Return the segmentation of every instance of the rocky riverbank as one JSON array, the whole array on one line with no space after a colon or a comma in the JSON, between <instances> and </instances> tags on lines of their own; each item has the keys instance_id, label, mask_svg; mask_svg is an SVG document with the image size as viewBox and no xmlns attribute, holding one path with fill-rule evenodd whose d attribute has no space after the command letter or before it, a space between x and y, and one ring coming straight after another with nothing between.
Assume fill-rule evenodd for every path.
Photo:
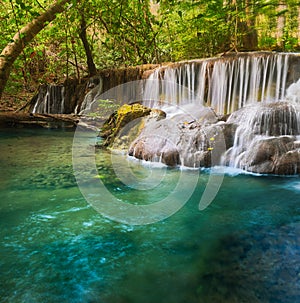
<instances>
[{"instance_id":1,"label":"rocky riverbank","mask_svg":"<svg viewBox=\"0 0 300 303\"><path fill-rule=\"evenodd\" d=\"M142 160L157 162L161 162L169 166L183 166L196 168L223 165L238 168L255 173L266 174L291 175L300 173L300 108L296 103L284 102L276 102L272 103L257 103L245 107L228 116L218 116L210 107L203 107L190 104L177 108L175 114L160 114L158 118L149 114L154 111L141 105L135 105L135 112L139 110L147 114L138 116L132 112L130 106L128 108L124 119L124 108L113 114L115 121L121 121L125 123L112 123L108 120L106 127L111 125L109 137L106 134L105 126L100 134L110 138L110 141L105 141L107 146L113 149L121 150L129 155ZM130 135L130 142L123 145Z\"/></svg>"}]
</instances>

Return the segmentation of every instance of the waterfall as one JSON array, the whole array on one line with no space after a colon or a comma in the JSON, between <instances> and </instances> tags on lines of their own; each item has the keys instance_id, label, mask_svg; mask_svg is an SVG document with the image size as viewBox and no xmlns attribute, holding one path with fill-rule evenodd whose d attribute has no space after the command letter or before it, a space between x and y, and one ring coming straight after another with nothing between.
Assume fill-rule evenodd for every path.
<instances>
[{"instance_id":1,"label":"waterfall","mask_svg":"<svg viewBox=\"0 0 300 303\"><path fill-rule=\"evenodd\" d=\"M63 85L49 85L45 86L41 86L32 109L31 110L32 113L40 113L45 114L43 113L54 114L60 114L64 113L65 109L65 89Z\"/></svg>"},{"instance_id":2,"label":"waterfall","mask_svg":"<svg viewBox=\"0 0 300 303\"><path fill-rule=\"evenodd\" d=\"M123 99L123 103L129 100L134 102L143 100L145 105L152 107L160 107L167 104L179 106L187 104L203 105L211 107L219 114L229 114L248 104L259 101L279 101L285 98L286 87L300 79L300 56L296 54L261 52L255 53L241 53L228 55L220 57L165 64L160 67L156 66L131 68L101 71L98 75L82 83L74 81L68 81L62 85L41 85L38 93L32 100L29 111L33 113L69 113L82 114L91 109L93 103L106 98L105 92L110 91L109 99L114 100L114 93L110 90L116 90L118 86L139 81L143 94L134 100L124 95L122 89L118 89L121 93L118 99ZM129 90L129 85L126 89L127 95ZM134 90L138 91L134 83Z\"/></svg>"},{"instance_id":3,"label":"waterfall","mask_svg":"<svg viewBox=\"0 0 300 303\"><path fill-rule=\"evenodd\" d=\"M228 166L250 170L250 168L257 159L258 155L267 152L270 158L275 158L281 153L288 152L289 148L293 149L293 143L300 134L300 112L299 104L286 102L266 103L266 102L249 105L231 115L226 123L230 124L232 123L238 126L235 132L233 146L225 153L223 160L223 164ZM288 146L284 146L280 141L285 140L289 138ZM281 146L277 149L279 141Z\"/></svg>"},{"instance_id":4,"label":"waterfall","mask_svg":"<svg viewBox=\"0 0 300 303\"><path fill-rule=\"evenodd\" d=\"M300 170L300 151L299 147L300 139L300 79L297 82L290 85L286 91L285 101L252 103L231 114L226 123L230 125L236 125L236 130L234 136L233 144L225 153L222 158L221 164L249 171L277 174L299 174ZM277 79L281 76L277 74Z\"/></svg>"},{"instance_id":5,"label":"waterfall","mask_svg":"<svg viewBox=\"0 0 300 303\"><path fill-rule=\"evenodd\" d=\"M92 88L85 96L83 101L81 105L77 105L75 109L75 113L83 114L86 111L90 110L92 105L95 100L95 97L101 95L101 94L103 91L103 81L102 77L97 77L90 79L90 80L87 85L88 88Z\"/></svg>"},{"instance_id":6,"label":"waterfall","mask_svg":"<svg viewBox=\"0 0 300 303\"><path fill-rule=\"evenodd\" d=\"M257 53L250 55L246 53L232 56L176 63L157 68L150 76L146 82L143 99L150 105L157 107L163 104L182 105L188 103L200 104L212 107L219 114L226 114L231 113L251 103L264 101L269 102L279 101L284 99L290 70L290 64L289 59L291 55L283 53Z\"/></svg>"},{"instance_id":7,"label":"waterfall","mask_svg":"<svg viewBox=\"0 0 300 303\"><path fill-rule=\"evenodd\" d=\"M234 56L184 62L162 66L156 69L146 81L144 89L144 103L153 107L158 107L167 112L167 119L153 123L153 129L148 125L134 143L140 148L138 155L152 154L152 148L158 144L150 140L159 129L159 137L172 138L176 145L181 165L192 167L206 166L213 165L210 161L208 152L217 159L214 165L221 165L233 167L257 173L287 175L300 174L300 80L299 55L295 54L271 53L256 53L254 54L239 54ZM194 118L190 124L188 118L164 132L163 125L176 121L175 116L182 109L190 109L185 112L195 117L196 108L202 112L204 108L213 110L217 113L215 122L203 123L203 119ZM174 154L171 147L163 152L170 156ZM218 148L216 143L222 143Z\"/></svg>"}]
</instances>

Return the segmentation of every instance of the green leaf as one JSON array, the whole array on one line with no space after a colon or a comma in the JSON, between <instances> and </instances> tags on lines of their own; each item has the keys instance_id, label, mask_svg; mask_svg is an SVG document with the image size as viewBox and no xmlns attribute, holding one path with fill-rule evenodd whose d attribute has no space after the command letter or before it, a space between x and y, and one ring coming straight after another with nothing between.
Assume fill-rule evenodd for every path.
<instances>
[{"instance_id":1,"label":"green leaf","mask_svg":"<svg viewBox=\"0 0 300 303\"><path fill-rule=\"evenodd\" d=\"M39 13L31 10L29 10L30 15L35 18L39 17L41 15Z\"/></svg>"}]
</instances>

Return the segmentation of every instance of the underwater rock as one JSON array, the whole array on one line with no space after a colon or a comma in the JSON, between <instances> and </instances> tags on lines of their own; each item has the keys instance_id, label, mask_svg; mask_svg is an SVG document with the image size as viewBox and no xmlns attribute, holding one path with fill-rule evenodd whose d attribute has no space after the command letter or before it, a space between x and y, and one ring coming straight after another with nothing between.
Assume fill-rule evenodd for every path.
<instances>
[{"instance_id":1,"label":"underwater rock","mask_svg":"<svg viewBox=\"0 0 300 303\"><path fill-rule=\"evenodd\" d=\"M234 232L227 235L221 236L219 240L209 248L210 253L209 255L213 260L208 268L208 262L204 259L200 260L198 265L205 274L199 273L196 281L202 286L199 290L199 297L205 302L212 302L210 298L214 297L214 302L255 302L259 303L266 302L294 302L298 301L300 294L300 288L299 279L300 275L299 266L300 256L298 252L299 246L299 236L300 226L298 222L274 227L272 226L263 227L259 226L255 227L250 231L244 231Z\"/></svg>"}]
</instances>

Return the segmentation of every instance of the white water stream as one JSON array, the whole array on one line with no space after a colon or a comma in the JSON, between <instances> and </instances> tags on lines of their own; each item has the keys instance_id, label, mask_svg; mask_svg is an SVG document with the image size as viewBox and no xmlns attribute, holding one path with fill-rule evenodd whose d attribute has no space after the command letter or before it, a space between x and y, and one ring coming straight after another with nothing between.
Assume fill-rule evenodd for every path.
<instances>
[{"instance_id":1,"label":"white water stream","mask_svg":"<svg viewBox=\"0 0 300 303\"><path fill-rule=\"evenodd\" d=\"M289 68L289 54L258 54L250 56L248 55L241 56L190 61L161 67L157 69L150 75L149 79L146 83L144 94L144 100L148 101L152 106L159 106L162 102L179 106L188 103L193 103L210 106L219 114L227 114L239 109L248 104L259 101L265 101L270 102L284 99L287 86L287 79Z\"/></svg>"}]
</instances>

